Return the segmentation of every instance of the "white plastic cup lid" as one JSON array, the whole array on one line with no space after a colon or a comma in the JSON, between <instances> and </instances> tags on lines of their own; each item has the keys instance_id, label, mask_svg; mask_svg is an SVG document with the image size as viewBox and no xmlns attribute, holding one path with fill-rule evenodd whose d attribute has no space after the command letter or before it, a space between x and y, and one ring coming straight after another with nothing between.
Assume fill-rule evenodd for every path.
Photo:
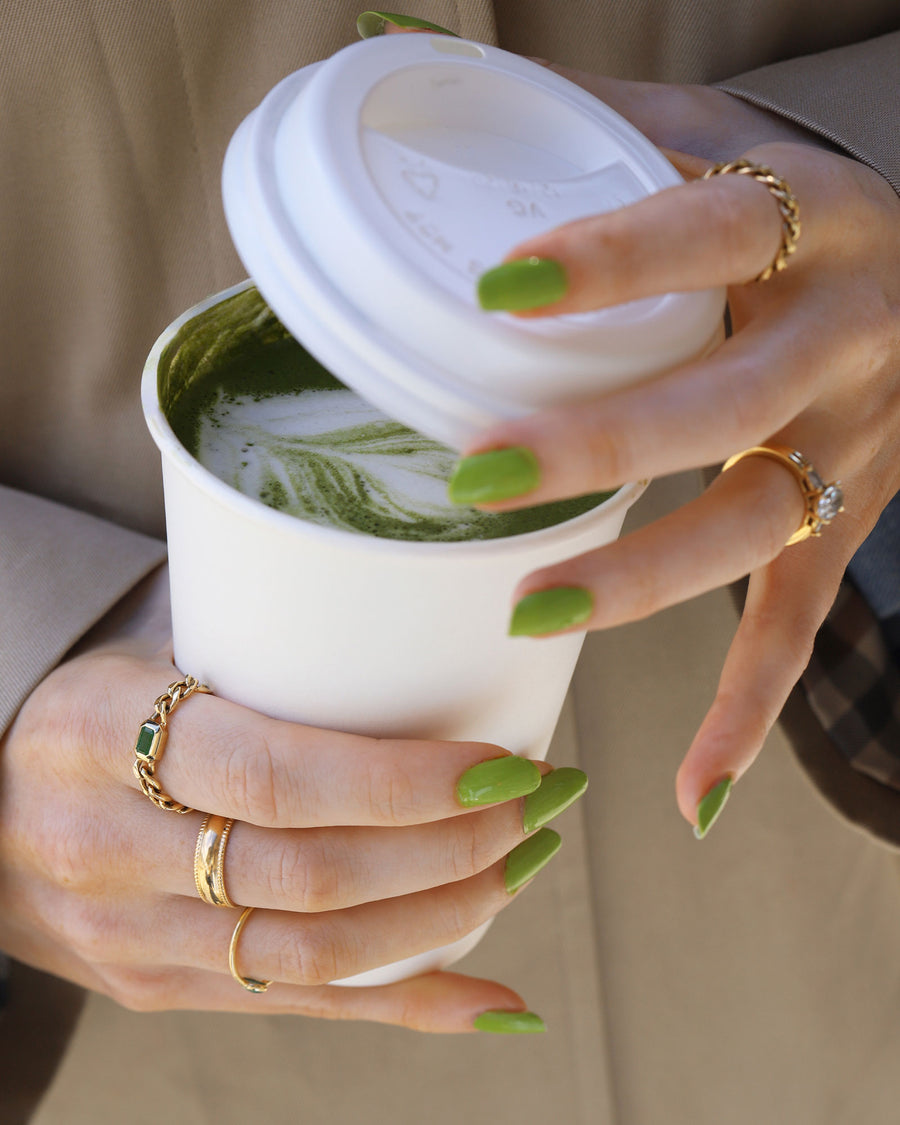
<instances>
[{"instance_id":1,"label":"white plastic cup lid","mask_svg":"<svg viewBox=\"0 0 900 1125\"><path fill-rule=\"evenodd\" d=\"M288 330L338 378L387 414L457 449L490 423L548 406L583 401L607 389L648 377L700 354L720 330L725 298L721 289L662 295L587 314L524 320L479 309L476 280L521 241L568 221L620 207L683 181L675 169L649 141L604 103L541 65L486 45L437 35L415 34L366 39L284 79L240 125L228 148L222 175L225 211L235 245L254 282Z\"/></svg>"}]
</instances>

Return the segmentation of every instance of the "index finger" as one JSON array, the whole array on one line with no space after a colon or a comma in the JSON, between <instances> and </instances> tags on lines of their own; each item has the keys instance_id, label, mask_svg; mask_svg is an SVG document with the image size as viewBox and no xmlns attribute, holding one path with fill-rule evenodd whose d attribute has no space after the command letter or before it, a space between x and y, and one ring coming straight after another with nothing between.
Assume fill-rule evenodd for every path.
<instances>
[{"instance_id":1,"label":"index finger","mask_svg":"<svg viewBox=\"0 0 900 1125\"><path fill-rule=\"evenodd\" d=\"M485 309L512 311L522 318L579 313L669 292L695 290L750 281L762 273L773 260L781 245L783 216L769 187L747 175L725 174L670 187L630 205L559 226L514 247L500 266L485 273L479 281L479 295ZM803 233L791 262L792 272L815 253L816 243L828 226L818 200L829 192L821 183L828 176L819 155L806 149L798 160L796 145L773 144L750 150L750 162L773 165L779 177L786 177L803 208ZM542 275L551 276L546 261L562 268L555 288L541 289Z\"/></svg>"},{"instance_id":2,"label":"index finger","mask_svg":"<svg viewBox=\"0 0 900 1125\"><path fill-rule=\"evenodd\" d=\"M166 744L154 776L167 795L184 805L267 827L319 827L333 825L407 825L439 820L479 807L528 795L540 785L542 770L538 764L488 743L369 738L272 719L217 696L197 694L183 701L168 719ZM109 745L122 747L115 765L119 775L132 764L126 748L134 742L146 704L136 698L131 710L120 712ZM160 693L160 681L153 682L143 700Z\"/></svg>"}]
</instances>

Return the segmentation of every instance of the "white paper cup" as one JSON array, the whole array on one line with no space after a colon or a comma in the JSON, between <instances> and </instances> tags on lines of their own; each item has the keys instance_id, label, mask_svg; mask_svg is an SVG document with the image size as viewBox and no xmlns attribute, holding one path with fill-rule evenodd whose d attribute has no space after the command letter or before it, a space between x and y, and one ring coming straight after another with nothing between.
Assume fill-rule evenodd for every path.
<instances>
[{"instance_id":1,"label":"white paper cup","mask_svg":"<svg viewBox=\"0 0 900 1125\"><path fill-rule=\"evenodd\" d=\"M443 543L387 540L319 526L269 508L226 485L200 465L175 436L158 402L157 369L163 348L186 321L244 287L239 286L205 300L173 323L160 337L147 360L142 383L142 401L149 429L162 455L168 537L175 663L225 697L277 718L365 735L485 741L531 758L545 757L583 640L583 633L545 639L510 638L507 633L513 588L526 573L615 540L627 511L645 484L628 484L596 509L554 527L505 539ZM460 942L343 980L342 984L380 984L446 966L474 946L486 927Z\"/></svg>"}]
</instances>

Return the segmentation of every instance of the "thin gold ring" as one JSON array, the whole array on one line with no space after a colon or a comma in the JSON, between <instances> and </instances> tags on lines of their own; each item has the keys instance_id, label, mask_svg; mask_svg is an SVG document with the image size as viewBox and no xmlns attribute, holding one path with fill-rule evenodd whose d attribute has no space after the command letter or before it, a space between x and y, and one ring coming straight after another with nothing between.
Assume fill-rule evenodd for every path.
<instances>
[{"instance_id":1,"label":"thin gold ring","mask_svg":"<svg viewBox=\"0 0 900 1125\"><path fill-rule=\"evenodd\" d=\"M224 875L225 848L235 820L215 814L207 814L202 823L196 842L194 861L194 876L198 894L203 901L217 907L235 907L236 905L229 897L225 888Z\"/></svg>"},{"instance_id":2,"label":"thin gold ring","mask_svg":"<svg viewBox=\"0 0 900 1125\"><path fill-rule=\"evenodd\" d=\"M189 674L183 679L170 684L165 692L155 700L153 715L140 726L134 748L135 760L132 770L143 792L157 807L184 815L194 810L176 801L162 790L154 775L166 745L168 716L181 702L195 692L212 694L211 689Z\"/></svg>"},{"instance_id":3,"label":"thin gold ring","mask_svg":"<svg viewBox=\"0 0 900 1125\"><path fill-rule=\"evenodd\" d=\"M811 536L820 536L823 527L831 523L837 514L844 510L841 482L836 481L826 484L810 462L798 451L785 446L772 446L762 445L749 448L731 456L723 465L723 473L747 456L762 456L774 460L788 468L798 482L802 493L806 510L800 526L786 541L786 547L800 542Z\"/></svg>"},{"instance_id":4,"label":"thin gold ring","mask_svg":"<svg viewBox=\"0 0 900 1125\"><path fill-rule=\"evenodd\" d=\"M245 977L238 971L236 964L236 951L239 937L248 918L255 908L251 907L245 907L234 929L229 946L229 970L234 979L246 990L253 993L265 993L273 982L272 981Z\"/></svg>"},{"instance_id":5,"label":"thin gold ring","mask_svg":"<svg viewBox=\"0 0 900 1125\"><path fill-rule=\"evenodd\" d=\"M781 244L771 264L767 267L753 280L763 282L786 267L788 258L795 252L801 231L799 204L788 183L767 166L754 163L743 158L728 162L717 163L707 170L702 177L705 181L716 175L733 173L751 177L764 185L776 201L781 217Z\"/></svg>"}]
</instances>

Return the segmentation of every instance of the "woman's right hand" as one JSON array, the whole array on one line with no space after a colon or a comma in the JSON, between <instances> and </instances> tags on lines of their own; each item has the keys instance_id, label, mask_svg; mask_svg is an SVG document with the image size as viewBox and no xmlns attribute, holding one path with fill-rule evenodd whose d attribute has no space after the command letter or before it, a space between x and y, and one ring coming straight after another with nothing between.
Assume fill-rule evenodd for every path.
<instances>
[{"instance_id":1,"label":"woman's right hand","mask_svg":"<svg viewBox=\"0 0 900 1125\"><path fill-rule=\"evenodd\" d=\"M523 800L508 795L489 807L464 808L456 785L469 768L507 752L487 744L375 740L273 720L214 695L196 694L173 711L157 777L164 791L197 811L178 816L155 807L142 793L132 772L135 733L166 686L181 677L171 662L166 584L163 571L117 617L48 676L27 700L4 740L0 757L0 947L16 958L96 990L135 1010L212 1009L367 1019L432 1031L469 1032L477 1015L489 1010L523 1011L523 999L500 984L439 971L381 987L330 988L328 982L455 941L494 915L512 899L504 878L507 854L524 841ZM193 882L194 849L203 815L207 810L235 819L225 863L226 888L233 902L258 908L242 932L237 956L242 974L276 982L264 996L243 990L228 972L228 949L239 912L201 902Z\"/></svg>"}]
</instances>

